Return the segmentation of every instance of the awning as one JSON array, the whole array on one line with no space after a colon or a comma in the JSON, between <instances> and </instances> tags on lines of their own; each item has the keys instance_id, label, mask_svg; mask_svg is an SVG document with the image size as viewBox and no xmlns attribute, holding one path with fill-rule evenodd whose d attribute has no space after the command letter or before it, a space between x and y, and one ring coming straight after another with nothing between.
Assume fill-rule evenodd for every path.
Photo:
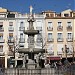
<instances>
[{"instance_id":1,"label":"awning","mask_svg":"<svg viewBox=\"0 0 75 75\"><path fill-rule=\"evenodd\" d=\"M62 58L58 57L46 57L50 60L60 60Z\"/></svg>"}]
</instances>

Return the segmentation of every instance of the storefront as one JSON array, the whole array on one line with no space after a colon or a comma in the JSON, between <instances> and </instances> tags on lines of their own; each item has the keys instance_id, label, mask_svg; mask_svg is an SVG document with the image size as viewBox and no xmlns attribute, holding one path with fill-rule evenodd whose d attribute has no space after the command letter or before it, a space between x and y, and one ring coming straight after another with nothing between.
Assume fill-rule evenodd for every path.
<instances>
[{"instance_id":1,"label":"storefront","mask_svg":"<svg viewBox=\"0 0 75 75\"><path fill-rule=\"evenodd\" d=\"M5 58L4 57L0 57L0 68L6 67L5 66Z\"/></svg>"},{"instance_id":2,"label":"storefront","mask_svg":"<svg viewBox=\"0 0 75 75\"><path fill-rule=\"evenodd\" d=\"M52 63L57 62L61 60L61 58L56 56L57 57L47 57L47 62L48 62Z\"/></svg>"}]
</instances>

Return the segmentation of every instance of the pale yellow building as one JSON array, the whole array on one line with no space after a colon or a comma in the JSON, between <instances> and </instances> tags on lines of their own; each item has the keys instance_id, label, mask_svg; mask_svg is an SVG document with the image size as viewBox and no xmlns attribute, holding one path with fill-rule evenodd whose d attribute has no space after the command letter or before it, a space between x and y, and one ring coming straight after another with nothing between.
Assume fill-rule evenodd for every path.
<instances>
[{"instance_id":1,"label":"pale yellow building","mask_svg":"<svg viewBox=\"0 0 75 75\"><path fill-rule=\"evenodd\" d=\"M53 11L48 11L42 12L45 16L45 29L46 33L45 31L46 35L45 34L46 38L46 49L48 53L47 52L47 57L55 57L54 59L58 59L56 57L59 57L60 59L64 58L68 58L69 60L70 57L74 57L73 56L74 51L72 50L75 50L75 44L74 46L75 36L75 32L74 34L75 30L75 18L72 10L70 9L66 10L65 10L60 13L57 13Z\"/></svg>"},{"instance_id":2,"label":"pale yellow building","mask_svg":"<svg viewBox=\"0 0 75 75\"><path fill-rule=\"evenodd\" d=\"M16 34L15 30L17 29L15 29L16 23L15 16L15 12L11 12L6 9L2 8L0 8L0 66L3 67L7 68L8 64L7 65L7 61L9 61L9 58L14 56L14 48L13 50L14 46L13 44L14 44L15 37L16 39Z\"/></svg>"}]
</instances>

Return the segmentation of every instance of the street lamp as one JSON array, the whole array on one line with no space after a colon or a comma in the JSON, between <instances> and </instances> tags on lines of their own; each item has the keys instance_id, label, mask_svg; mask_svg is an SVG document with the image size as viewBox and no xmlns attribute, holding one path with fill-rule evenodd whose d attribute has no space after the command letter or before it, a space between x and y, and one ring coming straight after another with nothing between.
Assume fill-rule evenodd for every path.
<instances>
[{"instance_id":1,"label":"street lamp","mask_svg":"<svg viewBox=\"0 0 75 75\"><path fill-rule=\"evenodd\" d=\"M73 48L73 52L72 56L73 54L73 58L72 62L74 62L74 46Z\"/></svg>"},{"instance_id":2,"label":"street lamp","mask_svg":"<svg viewBox=\"0 0 75 75\"><path fill-rule=\"evenodd\" d=\"M67 45L65 45L65 50L66 58L67 60L67 55L69 48L68 49Z\"/></svg>"}]
</instances>

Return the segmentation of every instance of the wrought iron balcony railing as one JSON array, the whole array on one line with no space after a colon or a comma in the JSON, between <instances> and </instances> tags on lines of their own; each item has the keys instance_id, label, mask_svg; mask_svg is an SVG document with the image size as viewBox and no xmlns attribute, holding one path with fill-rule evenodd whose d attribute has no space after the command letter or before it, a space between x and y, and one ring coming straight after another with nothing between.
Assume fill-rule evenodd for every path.
<instances>
[{"instance_id":1,"label":"wrought iron balcony railing","mask_svg":"<svg viewBox=\"0 0 75 75\"><path fill-rule=\"evenodd\" d=\"M14 43L14 38L8 38L8 43Z\"/></svg>"},{"instance_id":2,"label":"wrought iron balcony railing","mask_svg":"<svg viewBox=\"0 0 75 75\"><path fill-rule=\"evenodd\" d=\"M54 55L54 51L53 50L49 50L48 53L50 55Z\"/></svg>"},{"instance_id":3,"label":"wrought iron balcony railing","mask_svg":"<svg viewBox=\"0 0 75 75\"><path fill-rule=\"evenodd\" d=\"M42 27L36 27L36 30L42 30Z\"/></svg>"},{"instance_id":4,"label":"wrought iron balcony railing","mask_svg":"<svg viewBox=\"0 0 75 75\"><path fill-rule=\"evenodd\" d=\"M53 29L53 27L47 27L48 32L49 31L52 31Z\"/></svg>"},{"instance_id":5,"label":"wrought iron balcony railing","mask_svg":"<svg viewBox=\"0 0 75 75\"><path fill-rule=\"evenodd\" d=\"M24 31L25 29L25 27L19 27L20 32L21 31Z\"/></svg>"},{"instance_id":6,"label":"wrought iron balcony railing","mask_svg":"<svg viewBox=\"0 0 75 75\"><path fill-rule=\"evenodd\" d=\"M70 31L68 30L72 30L72 26L67 26L67 30Z\"/></svg>"},{"instance_id":7,"label":"wrought iron balcony railing","mask_svg":"<svg viewBox=\"0 0 75 75\"><path fill-rule=\"evenodd\" d=\"M47 41L49 42L53 42L55 40L52 38L48 38Z\"/></svg>"},{"instance_id":8,"label":"wrought iron balcony railing","mask_svg":"<svg viewBox=\"0 0 75 75\"><path fill-rule=\"evenodd\" d=\"M8 30L10 31L14 31L14 28L13 27L9 27Z\"/></svg>"},{"instance_id":9,"label":"wrought iron balcony railing","mask_svg":"<svg viewBox=\"0 0 75 75\"><path fill-rule=\"evenodd\" d=\"M61 51L57 51L57 53L58 55L62 55L64 53Z\"/></svg>"},{"instance_id":10,"label":"wrought iron balcony railing","mask_svg":"<svg viewBox=\"0 0 75 75\"><path fill-rule=\"evenodd\" d=\"M58 26L57 29L58 31L62 31L63 30L63 26Z\"/></svg>"},{"instance_id":11,"label":"wrought iron balcony railing","mask_svg":"<svg viewBox=\"0 0 75 75\"><path fill-rule=\"evenodd\" d=\"M59 42L62 42L63 40L63 38L57 38L58 43Z\"/></svg>"},{"instance_id":12,"label":"wrought iron balcony railing","mask_svg":"<svg viewBox=\"0 0 75 75\"><path fill-rule=\"evenodd\" d=\"M19 38L19 43L25 43L25 38Z\"/></svg>"},{"instance_id":13,"label":"wrought iron balcony railing","mask_svg":"<svg viewBox=\"0 0 75 75\"><path fill-rule=\"evenodd\" d=\"M72 42L73 40L73 38L68 38L66 39L68 42Z\"/></svg>"}]
</instances>

